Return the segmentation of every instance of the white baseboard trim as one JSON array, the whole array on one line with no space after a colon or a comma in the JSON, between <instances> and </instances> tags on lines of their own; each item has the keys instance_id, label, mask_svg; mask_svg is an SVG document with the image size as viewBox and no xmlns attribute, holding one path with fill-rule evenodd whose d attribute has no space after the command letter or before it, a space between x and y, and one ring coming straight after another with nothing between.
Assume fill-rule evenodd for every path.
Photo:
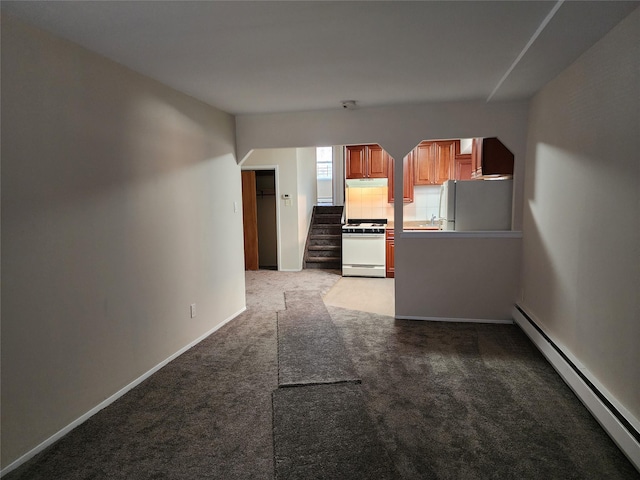
<instances>
[{"instance_id":1,"label":"white baseboard trim","mask_svg":"<svg viewBox=\"0 0 640 480\"><path fill-rule=\"evenodd\" d=\"M516 305L512 312L515 322L525 333L551 364L565 382L573 391L635 467L640 472L640 444L638 435L640 422L623 407L577 359L561 345L555 342L530 315L526 313L522 307Z\"/></svg>"},{"instance_id":2,"label":"white baseboard trim","mask_svg":"<svg viewBox=\"0 0 640 480\"><path fill-rule=\"evenodd\" d=\"M496 324L513 324L513 320L489 319L458 318L438 317L409 316L406 315L395 315L395 319L409 320L432 321L440 322L463 323L473 323Z\"/></svg>"},{"instance_id":3,"label":"white baseboard trim","mask_svg":"<svg viewBox=\"0 0 640 480\"><path fill-rule=\"evenodd\" d=\"M111 404L176 358L205 339L223 326L228 323L246 310L246 306L241 309L227 318L222 322L173 354L118 391L63 428L41 443L11 463L0 471L0 478L17 468L51 445L104 408Z\"/></svg>"}]
</instances>

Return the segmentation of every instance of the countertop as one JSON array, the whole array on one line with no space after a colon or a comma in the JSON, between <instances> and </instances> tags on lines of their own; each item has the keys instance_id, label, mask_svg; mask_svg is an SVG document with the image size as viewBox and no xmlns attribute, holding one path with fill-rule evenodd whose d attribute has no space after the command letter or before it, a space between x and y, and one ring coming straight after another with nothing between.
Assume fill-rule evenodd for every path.
<instances>
[{"instance_id":1,"label":"countertop","mask_svg":"<svg viewBox=\"0 0 640 480\"><path fill-rule=\"evenodd\" d=\"M425 221L407 221L403 222L403 230L414 230L435 231L439 231L440 227L437 225L429 225L430 221L423 220ZM387 229L394 229L394 223L395 222L391 221L387 223Z\"/></svg>"}]
</instances>

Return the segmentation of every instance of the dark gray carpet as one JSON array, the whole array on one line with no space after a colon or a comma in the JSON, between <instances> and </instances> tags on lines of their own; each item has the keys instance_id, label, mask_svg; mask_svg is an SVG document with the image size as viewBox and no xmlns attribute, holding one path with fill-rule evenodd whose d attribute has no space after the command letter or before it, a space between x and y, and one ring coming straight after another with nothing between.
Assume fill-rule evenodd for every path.
<instances>
[{"instance_id":1,"label":"dark gray carpet","mask_svg":"<svg viewBox=\"0 0 640 480\"><path fill-rule=\"evenodd\" d=\"M2 480L88 480L117 479L121 480L158 479L225 479L236 480L273 478L273 456L271 392L277 387L276 324L275 313L248 311L172 362L108 407L99 412L39 455L8 475Z\"/></svg>"},{"instance_id":2,"label":"dark gray carpet","mask_svg":"<svg viewBox=\"0 0 640 480\"><path fill-rule=\"evenodd\" d=\"M343 383L278 389L273 394L275 467L277 480L318 479L384 480L399 478L383 445L378 438L377 431L367 413L360 384Z\"/></svg>"},{"instance_id":3,"label":"dark gray carpet","mask_svg":"<svg viewBox=\"0 0 640 480\"><path fill-rule=\"evenodd\" d=\"M368 415L358 378L343 342L318 292L308 291L285 292L286 310L278 313L278 359L280 388L273 393L275 470L277 479L389 479L398 477L374 426Z\"/></svg>"},{"instance_id":4,"label":"dark gray carpet","mask_svg":"<svg viewBox=\"0 0 640 480\"><path fill-rule=\"evenodd\" d=\"M278 352L279 386L325 383L332 383L344 381L357 381L358 377L342 340L323 302L319 291L287 291L285 295L286 310L278 312Z\"/></svg>"},{"instance_id":5,"label":"dark gray carpet","mask_svg":"<svg viewBox=\"0 0 640 480\"><path fill-rule=\"evenodd\" d=\"M516 325L480 325L398 321L390 317L329 307L331 317L358 375L365 409L401 479L592 479L623 480L640 479L640 475ZM332 273L308 270L301 272L247 272L247 311L18 469L2 480L101 479L274 479L273 391L278 388L276 311L284 309L283 292L302 289L328 291L340 277Z\"/></svg>"},{"instance_id":6,"label":"dark gray carpet","mask_svg":"<svg viewBox=\"0 0 640 480\"><path fill-rule=\"evenodd\" d=\"M409 321L333 307L328 307L360 375L367 408L402 479L640 479L639 474L539 352L517 326Z\"/></svg>"}]
</instances>

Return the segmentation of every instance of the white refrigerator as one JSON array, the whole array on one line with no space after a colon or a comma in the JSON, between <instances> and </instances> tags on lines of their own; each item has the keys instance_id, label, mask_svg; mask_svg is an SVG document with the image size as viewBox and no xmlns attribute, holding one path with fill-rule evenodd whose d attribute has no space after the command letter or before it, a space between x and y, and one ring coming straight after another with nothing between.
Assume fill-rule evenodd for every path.
<instances>
[{"instance_id":1,"label":"white refrigerator","mask_svg":"<svg viewBox=\"0 0 640 480\"><path fill-rule=\"evenodd\" d=\"M501 179L499 180L475 180L457 181L453 180L447 181L441 186L440 203L440 216L442 220L442 229L453 231L497 231L511 230L512 218L513 179Z\"/></svg>"}]
</instances>

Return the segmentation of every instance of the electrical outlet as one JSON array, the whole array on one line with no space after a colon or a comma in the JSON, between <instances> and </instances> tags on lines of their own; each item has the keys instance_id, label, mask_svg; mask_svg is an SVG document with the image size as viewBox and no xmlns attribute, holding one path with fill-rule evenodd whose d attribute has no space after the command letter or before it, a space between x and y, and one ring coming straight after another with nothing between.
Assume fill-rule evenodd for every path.
<instances>
[{"instance_id":1,"label":"electrical outlet","mask_svg":"<svg viewBox=\"0 0 640 480\"><path fill-rule=\"evenodd\" d=\"M190 305L190 316L191 318L195 318L196 316L196 305L195 303Z\"/></svg>"}]
</instances>

